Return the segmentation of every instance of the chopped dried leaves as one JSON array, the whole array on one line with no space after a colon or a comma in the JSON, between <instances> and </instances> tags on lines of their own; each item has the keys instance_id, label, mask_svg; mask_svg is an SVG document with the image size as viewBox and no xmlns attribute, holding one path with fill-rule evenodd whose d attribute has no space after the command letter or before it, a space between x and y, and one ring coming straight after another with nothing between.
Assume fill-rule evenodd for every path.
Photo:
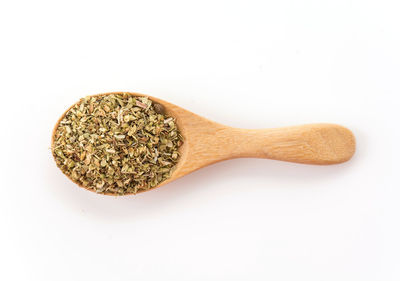
<instances>
[{"instance_id":1,"label":"chopped dried leaves","mask_svg":"<svg viewBox=\"0 0 400 281\"><path fill-rule=\"evenodd\" d=\"M66 175L79 184L96 192L119 195L135 193L142 190L148 190L169 178L179 159L179 147L183 144L183 139L178 129L174 118L166 115L162 105L154 103L146 97L139 97L124 93L99 96L90 96L82 99L66 113L56 129L52 149L54 157L58 166Z\"/></svg>"}]
</instances>

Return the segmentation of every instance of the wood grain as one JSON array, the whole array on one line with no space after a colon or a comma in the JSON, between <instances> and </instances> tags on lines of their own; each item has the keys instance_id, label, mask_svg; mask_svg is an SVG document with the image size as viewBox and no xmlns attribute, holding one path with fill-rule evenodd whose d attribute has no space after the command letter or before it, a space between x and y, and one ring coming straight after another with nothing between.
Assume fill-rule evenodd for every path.
<instances>
[{"instance_id":1,"label":"wood grain","mask_svg":"<svg viewBox=\"0 0 400 281\"><path fill-rule=\"evenodd\" d=\"M151 100L164 105L167 113L176 118L177 124L184 138L184 143L180 149L181 157L171 177L156 187L159 187L196 170L211 164L228 159L248 157L255 158L263 158L300 163L321 165L342 163L350 159L355 151L355 139L351 131L341 126L333 124L313 124L281 128L265 129L241 129L225 126L209 120L168 102L149 96ZM53 132L52 143L54 140L54 133L65 112L57 123ZM136 96L148 96L139 93L128 93ZM123 92L114 92L99 95L119 94Z\"/></svg>"},{"instance_id":2,"label":"wood grain","mask_svg":"<svg viewBox=\"0 0 400 281\"><path fill-rule=\"evenodd\" d=\"M351 131L344 127L334 124L313 124L281 128L265 129L238 129L219 124L170 103L151 97L150 98L164 105L170 115L174 116L185 140L181 153L182 155L176 169L171 178L160 185L165 184L194 171L201 168L220 161L236 158L262 158L308 164L324 165L341 163L350 159L355 151L355 138Z\"/></svg>"}]
</instances>

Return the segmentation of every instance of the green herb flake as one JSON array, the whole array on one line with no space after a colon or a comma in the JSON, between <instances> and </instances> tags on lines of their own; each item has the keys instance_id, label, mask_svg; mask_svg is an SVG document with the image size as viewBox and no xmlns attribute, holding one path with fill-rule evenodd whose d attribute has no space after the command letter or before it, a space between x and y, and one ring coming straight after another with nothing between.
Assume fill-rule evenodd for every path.
<instances>
[{"instance_id":1,"label":"green herb flake","mask_svg":"<svg viewBox=\"0 0 400 281\"><path fill-rule=\"evenodd\" d=\"M66 112L55 131L52 151L58 167L68 176L80 185L99 193L119 195L132 194L155 187L170 177L179 159L179 147L183 144L183 139L179 131L174 118L165 114L165 110L163 106L150 100L146 97L139 97L126 93L87 97L83 99Z\"/></svg>"}]
</instances>

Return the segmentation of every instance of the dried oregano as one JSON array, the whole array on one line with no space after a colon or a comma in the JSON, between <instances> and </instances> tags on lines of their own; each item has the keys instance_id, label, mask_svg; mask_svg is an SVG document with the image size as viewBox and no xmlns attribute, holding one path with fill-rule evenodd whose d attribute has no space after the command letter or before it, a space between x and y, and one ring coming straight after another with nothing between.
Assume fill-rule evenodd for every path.
<instances>
[{"instance_id":1,"label":"dried oregano","mask_svg":"<svg viewBox=\"0 0 400 281\"><path fill-rule=\"evenodd\" d=\"M156 186L161 182L169 178L179 158L178 148L182 145L183 139L178 129L174 118L166 115L162 105L154 103L146 97L139 97L126 93L97 96L91 96L84 98L70 109L66 113L55 130L53 141L52 150L57 164L64 173L77 183L96 192L119 195L146 190Z\"/></svg>"}]
</instances>

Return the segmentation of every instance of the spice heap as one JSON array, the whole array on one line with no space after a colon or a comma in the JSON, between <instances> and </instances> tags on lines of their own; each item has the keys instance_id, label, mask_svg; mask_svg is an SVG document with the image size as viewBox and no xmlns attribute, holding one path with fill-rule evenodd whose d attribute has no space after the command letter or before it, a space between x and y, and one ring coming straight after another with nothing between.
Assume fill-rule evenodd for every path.
<instances>
[{"instance_id":1,"label":"spice heap","mask_svg":"<svg viewBox=\"0 0 400 281\"><path fill-rule=\"evenodd\" d=\"M182 145L183 139L173 118L165 114L164 108L161 104L156 104L146 97L138 97L127 93L98 96L90 96L83 99L70 109L66 113L55 130L52 147L52 151L58 167L68 176L77 183L96 192L119 195L135 193L141 190L147 190L156 186L161 182L169 178L179 158L178 148Z\"/></svg>"}]
</instances>

